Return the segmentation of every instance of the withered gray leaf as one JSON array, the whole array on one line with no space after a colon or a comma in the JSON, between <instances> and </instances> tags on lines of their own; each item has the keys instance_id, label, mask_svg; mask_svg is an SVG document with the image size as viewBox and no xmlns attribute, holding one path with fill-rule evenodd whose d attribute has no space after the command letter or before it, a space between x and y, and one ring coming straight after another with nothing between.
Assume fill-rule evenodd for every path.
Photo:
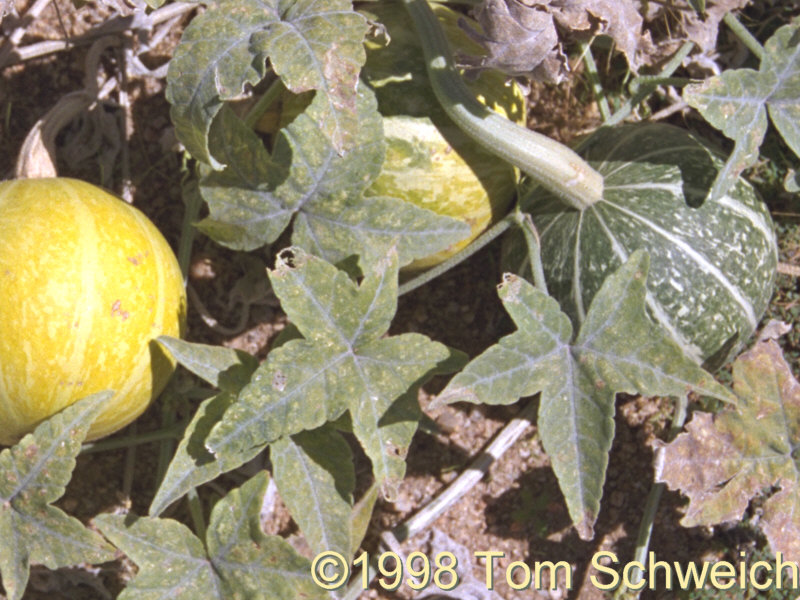
<instances>
[{"instance_id":1,"label":"withered gray leaf","mask_svg":"<svg viewBox=\"0 0 800 600\"><path fill-rule=\"evenodd\" d=\"M472 66L496 68L512 75L522 75L545 81L558 82L567 74L568 64L561 47L562 42L577 36L585 38L592 35L605 34L612 38L618 50L622 52L634 72L641 64L640 53L651 48L650 34L642 32L643 19L634 0L485 0L476 11L476 18L483 32L464 26L465 30L488 50L488 55L465 63Z\"/></svg>"},{"instance_id":2,"label":"withered gray leaf","mask_svg":"<svg viewBox=\"0 0 800 600\"><path fill-rule=\"evenodd\" d=\"M761 494L776 490L763 501L760 524L774 553L782 552L785 559L793 561L800 559L800 497L797 492L800 469L795 458L795 449L800 439L800 387L775 340L770 339L756 343L753 349L739 357L733 365L733 385L739 401L735 408L723 410L715 415L696 412L684 432L668 445L659 444L663 449L663 468L656 478L688 496L690 501L681 523L685 526L707 525L740 520L750 501Z\"/></svg>"},{"instance_id":3,"label":"withered gray leaf","mask_svg":"<svg viewBox=\"0 0 800 600\"><path fill-rule=\"evenodd\" d=\"M560 48L558 34L547 1L529 5L516 0L485 0L476 12L476 19L484 32L478 32L463 20L459 23L467 33L487 49L489 55L481 57L459 57L459 62L467 66L497 69L514 76L527 76L535 79L553 82L560 82L567 70L566 58Z\"/></svg>"},{"instance_id":4,"label":"withered gray leaf","mask_svg":"<svg viewBox=\"0 0 800 600\"><path fill-rule=\"evenodd\" d=\"M649 34L642 32L643 19L638 9L638 2L631 0L554 0L552 4L554 17L559 27L571 32L587 32L593 35L604 34L612 38L618 50L624 54L632 70L637 71L641 64L640 49L650 44Z\"/></svg>"},{"instance_id":5,"label":"withered gray leaf","mask_svg":"<svg viewBox=\"0 0 800 600\"><path fill-rule=\"evenodd\" d=\"M714 51L716 47L719 28L721 22L726 13L742 9L749 4L751 0L706 0L704 10L701 15L687 0L673 0L668 3L649 3L649 10L645 17L646 21L650 23L659 23L666 25L672 39L676 42L676 46L685 41L692 41L702 53Z\"/></svg>"}]
</instances>

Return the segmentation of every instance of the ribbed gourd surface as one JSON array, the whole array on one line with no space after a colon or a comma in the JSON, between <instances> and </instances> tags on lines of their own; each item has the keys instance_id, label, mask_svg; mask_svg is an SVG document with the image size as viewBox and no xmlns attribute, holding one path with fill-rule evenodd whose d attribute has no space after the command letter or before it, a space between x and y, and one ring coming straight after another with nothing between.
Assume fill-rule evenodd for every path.
<instances>
[{"instance_id":1,"label":"ribbed gourd surface","mask_svg":"<svg viewBox=\"0 0 800 600\"><path fill-rule=\"evenodd\" d=\"M729 193L715 202L703 200L722 163L718 155L683 129L663 124L628 125L605 132L592 138L581 151L590 164L605 177L604 199L583 211L569 209L547 194L533 192L528 199L535 223L541 236L543 265L550 290L574 321L581 322L604 278L638 248L645 248L651 255L647 302L650 315L667 329L675 341L699 363L708 360L711 366L718 366L752 335L771 298L777 263L777 248L772 221L765 205L748 183L740 178Z\"/></svg>"},{"instance_id":2,"label":"ribbed gourd surface","mask_svg":"<svg viewBox=\"0 0 800 600\"><path fill-rule=\"evenodd\" d=\"M152 339L161 334L180 336L185 318L185 300L181 274L171 248L156 227L140 211L95 186L76 180L60 178L0 182L0 278L3 287L0 302L0 444L13 444L39 422L84 396L111 388L116 393L90 429L89 440L104 436L129 423L144 411L151 399L161 391L175 365Z\"/></svg>"}]
</instances>

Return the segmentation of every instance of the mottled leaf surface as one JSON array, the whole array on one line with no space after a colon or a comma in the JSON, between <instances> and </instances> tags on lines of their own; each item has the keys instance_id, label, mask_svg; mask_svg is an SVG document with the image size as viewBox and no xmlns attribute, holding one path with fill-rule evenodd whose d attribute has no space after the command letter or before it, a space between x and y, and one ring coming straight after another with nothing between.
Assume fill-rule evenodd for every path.
<instances>
[{"instance_id":1,"label":"mottled leaf surface","mask_svg":"<svg viewBox=\"0 0 800 600\"><path fill-rule=\"evenodd\" d=\"M158 340L182 366L212 385L222 390L219 394L205 400L199 405L187 427L149 508L149 515L157 516L173 502L194 488L215 478L223 473L236 468L256 456L265 446L252 448L238 456L223 457L218 460L206 449L204 443L208 434L234 400L239 391L247 384L258 365L258 360L247 353L224 347L193 343L162 335Z\"/></svg>"},{"instance_id":2,"label":"mottled leaf surface","mask_svg":"<svg viewBox=\"0 0 800 600\"><path fill-rule=\"evenodd\" d=\"M297 92L316 90L320 100L315 115L317 127L340 153L352 148L358 124L356 114L356 87L360 68L366 58L362 43L367 28L365 19L352 9L352 3L346 0L219 0L188 25L170 63L167 78L167 98L172 105L170 115L179 139L194 157L219 169L224 165L211 151L208 140L211 124L224 102L242 96L245 86L258 84L267 74L267 62L290 90Z\"/></svg>"},{"instance_id":3,"label":"mottled leaf surface","mask_svg":"<svg viewBox=\"0 0 800 600\"><path fill-rule=\"evenodd\" d=\"M53 569L85 563L99 563L114 559L114 551L100 536L85 527L81 522L49 504L62 497L75 465L75 458L94 418L98 415L104 403L112 396L112 392L102 392L80 400L39 425L32 434L27 435L16 445L0 452L0 472L4 474L0 481L0 575L9 600L22 599L28 580L30 564L41 564Z\"/></svg>"},{"instance_id":4,"label":"mottled leaf surface","mask_svg":"<svg viewBox=\"0 0 800 600\"><path fill-rule=\"evenodd\" d=\"M758 71L744 68L726 71L699 84L691 84L684 89L684 99L700 112L708 122L734 141L734 148L724 167L720 171L709 193L711 199L721 198L731 187L740 173L756 162L768 125L768 115L787 144L800 156L800 65L800 25L782 26L765 44L765 52Z\"/></svg>"},{"instance_id":5,"label":"mottled leaf surface","mask_svg":"<svg viewBox=\"0 0 800 600\"><path fill-rule=\"evenodd\" d=\"M228 167L208 174L201 181L200 192L209 205L210 215L199 223L199 228L219 243L240 250L250 250L275 241L294 219L292 243L334 263L356 253L367 261L385 255L390 247L397 247L401 264L433 254L466 237L470 230L466 224L395 198L363 196L364 191L380 173L385 153L382 119L371 91L362 85L358 95L359 126L353 149L342 157L320 129L312 115L320 101L320 95L315 96L308 108L279 133L271 156L260 139L229 109L223 110L212 131L213 145Z\"/></svg>"},{"instance_id":6,"label":"mottled leaf surface","mask_svg":"<svg viewBox=\"0 0 800 600\"><path fill-rule=\"evenodd\" d=\"M273 477L283 500L315 555L326 550L336 551L349 559L352 546L351 535L351 515L353 508L353 490L355 486L355 475L352 453L348 444L339 432L329 424L320 428L285 437L273 442L270 447L270 459L273 466Z\"/></svg>"},{"instance_id":7,"label":"mottled leaf surface","mask_svg":"<svg viewBox=\"0 0 800 600\"><path fill-rule=\"evenodd\" d=\"M680 351L667 334L649 319L645 311L645 284L650 258L642 251L636 251L620 269L608 277L593 300L580 330L574 338L570 319L560 310L556 301L521 278L508 274L498 289L501 300L517 326L516 332L503 338L474 360L448 384L438 399L449 403L459 401L489 404L510 404L523 397L541 393L538 421L538 430L566 500L572 520L582 538L590 540L597 517L614 430L613 413L616 393L655 395L679 395L694 390L722 399L729 399L729 393Z\"/></svg>"},{"instance_id":8,"label":"mottled leaf surface","mask_svg":"<svg viewBox=\"0 0 800 600\"><path fill-rule=\"evenodd\" d=\"M240 466L253 458L266 448L266 444L243 449L239 453L216 457L205 447L205 440L215 425L221 421L225 412L236 398L235 392L225 391L203 401L199 406L187 427L149 508L149 515L157 516L175 501L194 488Z\"/></svg>"},{"instance_id":9,"label":"mottled leaf surface","mask_svg":"<svg viewBox=\"0 0 800 600\"><path fill-rule=\"evenodd\" d=\"M95 520L102 533L137 565L138 573L119 596L120 600L241 599L285 600L325 598L325 594L311 579L309 561L298 555L281 537L264 535L260 526L260 510L267 483L266 472L261 472L239 488L232 490L214 506L207 529L205 544L184 525L174 520L130 515L102 515Z\"/></svg>"},{"instance_id":10,"label":"mottled leaf surface","mask_svg":"<svg viewBox=\"0 0 800 600\"><path fill-rule=\"evenodd\" d=\"M182 366L212 385L220 389L236 392L249 381L250 377L259 364L257 358L245 352L220 346L193 343L168 336L160 336L158 340Z\"/></svg>"},{"instance_id":11,"label":"mottled leaf surface","mask_svg":"<svg viewBox=\"0 0 800 600\"><path fill-rule=\"evenodd\" d=\"M415 333L384 337L396 309L397 295L397 256L393 252L369 270L359 286L334 266L297 248L280 253L275 269L269 273L273 288L288 316L305 338L290 340L272 351L222 419L212 430L206 445L211 452L223 459L304 430L317 428L349 411L353 419L355 433L373 464L376 479L381 482L402 477L405 465L394 449L382 443L381 421L397 398L449 356L448 348Z\"/></svg>"},{"instance_id":12,"label":"mottled leaf surface","mask_svg":"<svg viewBox=\"0 0 800 600\"><path fill-rule=\"evenodd\" d=\"M750 501L766 492L760 524L774 552L782 552L786 560L800 561L800 495L797 490L800 477L796 453L800 437L800 385L793 376L778 343L773 340L758 341L753 349L739 357L733 364L733 385L739 403L714 415L697 411L683 433L668 445L660 444L663 455L663 467L657 478L689 497L690 501L681 523L688 527L740 520Z\"/></svg>"}]
</instances>

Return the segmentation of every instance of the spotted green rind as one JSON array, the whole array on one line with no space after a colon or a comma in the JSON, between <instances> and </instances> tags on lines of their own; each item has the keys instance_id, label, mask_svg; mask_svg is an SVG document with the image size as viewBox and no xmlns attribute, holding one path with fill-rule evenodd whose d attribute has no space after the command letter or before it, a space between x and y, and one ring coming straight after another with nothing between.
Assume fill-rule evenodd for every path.
<instances>
[{"instance_id":1,"label":"spotted green rind","mask_svg":"<svg viewBox=\"0 0 800 600\"><path fill-rule=\"evenodd\" d=\"M470 225L472 235L443 251L412 263L413 268L432 266L442 261L464 247L506 211L515 194L518 173L511 165L478 146L453 123L441 107L430 86L422 53L413 24L401 2L370 4L363 14L385 26L391 39L387 46L373 41L367 44L367 60L361 76L375 92L383 119L387 149L386 158L381 173L368 190L367 195L398 197L443 215L461 219ZM486 105L515 122L524 123L525 113L524 98L516 85L507 82L503 73L485 70L474 80L467 81L471 91ZM433 7L456 53L479 55L485 50L469 38L458 24L459 15L446 7L434 3Z\"/></svg>"},{"instance_id":2,"label":"spotted green rind","mask_svg":"<svg viewBox=\"0 0 800 600\"><path fill-rule=\"evenodd\" d=\"M661 324L690 357L711 367L719 366L751 336L766 308L772 292L777 262L777 247L770 214L751 186L742 179L720 200L703 202L722 164L717 154L685 130L662 124L629 125L599 133L584 145L583 156L605 177L604 199L581 212L565 207L539 189L530 191L525 201L541 237L543 263L549 289L575 323L582 323L590 302L606 276L620 266L636 249L645 248L652 258L646 303L652 317Z\"/></svg>"},{"instance_id":3,"label":"spotted green rind","mask_svg":"<svg viewBox=\"0 0 800 600\"><path fill-rule=\"evenodd\" d=\"M180 269L170 247L158 230L141 212L108 193L85 182L62 178L7 181L0 183L0 276L3 294L0 298L0 444L11 445L44 419L89 394L108 389L117 392L90 428L87 439L96 439L120 429L141 414L166 383L175 365L152 340L160 334L180 336L185 316L185 299Z\"/></svg>"}]
</instances>

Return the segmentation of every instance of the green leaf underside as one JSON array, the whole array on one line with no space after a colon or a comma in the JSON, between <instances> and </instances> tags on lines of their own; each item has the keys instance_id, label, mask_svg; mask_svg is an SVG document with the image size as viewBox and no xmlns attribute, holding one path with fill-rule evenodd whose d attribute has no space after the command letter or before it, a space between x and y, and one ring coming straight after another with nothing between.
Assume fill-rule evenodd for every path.
<instances>
[{"instance_id":1,"label":"green leaf underside","mask_svg":"<svg viewBox=\"0 0 800 600\"><path fill-rule=\"evenodd\" d=\"M120 600L173 600L204 598L226 600L239 598L286 600L321 598L327 597L311 578L309 561L301 557L281 537L265 535L261 530L260 510L267 483L266 473L262 471L239 488L231 491L215 505L210 518L205 545L185 525L170 519L105 514L98 517L96 523L105 536L137 564L139 571L120 596Z\"/></svg>"},{"instance_id":2,"label":"green leaf underside","mask_svg":"<svg viewBox=\"0 0 800 600\"><path fill-rule=\"evenodd\" d=\"M104 403L112 396L112 392L102 392L80 400L39 425L33 433L26 436L16 445L0 452L0 470L4 475L0 482L0 575L9 600L21 599L28 581L30 564L40 564L53 569L85 563L97 563L113 560L115 551L98 534L88 529L80 521L49 505L62 496L75 466L75 458L94 418L99 414Z\"/></svg>"},{"instance_id":3,"label":"green leaf underside","mask_svg":"<svg viewBox=\"0 0 800 600\"><path fill-rule=\"evenodd\" d=\"M289 341L272 351L222 419L212 430L206 442L207 448L218 457L227 459L285 436L316 428L349 410L355 423L354 432L373 464L373 470L378 481L393 481L402 477L406 465L386 436L394 430L381 426L381 420L399 396L449 356L448 348L419 334L404 334L392 337L383 337L396 310L397 292L397 258L395 252L375 264L359 286L332 265L297 248L279 254L277 266L270 274L273 288L287 314L306 339Z\"/></svg>"},{"instance_id":4,"label":"green leaf underside","mask_svg":"<svg viewBox=\"0 0 800 600\"><path fill-rule=\"evenodd\" d=\"M709 194L712 199L721 197L728 191L742 171L756 162L767 128L767 113L789 147L800 157L800 54L797 23L781 27L767 42L759 70L745 69L728 70L699 84L691 84L684 89L684 99L701 113L706 120L735 142L734 148L724 167L720 171Z\"/></svg>"},{"instance_id":5,"label":"green leaf underside","mask_svg":"<svg viewBox=\"0 0 800 600\"><path fill-rule=\"evenodd\" d=\"M196 375L217 388L236 393L247 383L258 365L258 359L245 352L220 346L208 345L187 342L180 339L167 336L160 336L158 340L180 364Z\"/></svg>"},{"instance_id":6,"label":"green leaf underside","mask_svg":"<svg viewBox=\"0 0 800 600\"><path fill-rule=\"evenodd\" d=\"M649 262L647 254L637 250L622 267L608 278L596 296L575 339L570 321L554 300L521 278L508 274L499 289L500 298L519 329L476 358L450 382L439 398L447 402L465 401L489 404L511 404L520 398L541 392L538 422L538 430L560 484L572 519L582 539L592 539L614 430L613 414L615 393L655 395L681 395L693 390L726 400L730 399L729 393L682 353L663 331L645 315L645 284Z\"/></svg>"},{"instance_id":7,"label":"green leaf underside","mask_svg":"<svg viewBox=\"0 0 800 600\"><path fill-rule=\"evenodd\" d=\"M382 123L372 92L362 85L358 95L359 125L355 148L342 157L324 136L311 116L318 103L319 96L279 134L271 158L258 137L228 109L222 111L212 133L214 147L229 166L221 171L208 174L201 182L201 193L209 205L210 215L199 224L200 229L222 244L240 250L250 250L275 241L294 219L293 243L333 263L358 253L366 262L384 256L390 247L397 246L401 264L432 254L468 236L471 228L461 221L439 215L395 198L363 196L364 191L380 172L385 152Z\"/></svg>"},{"instance_id":8,"label":"green leaf underside","mask_svg":"<svg viewBox=\"0 0 800 600\"><path fill-rule=\"evenodd\" d=\"M784 357L778 343L773 340L759 341L750 351L740 356L733 365L733 384L738 400L737 407L723 410L716 415L696 412L684 432L668 445L662 444L663 468L656 478L688 496L690 501L681 523L688 527L740 520L752 499L767 492L768 497L763 501L759 525L766 535L773 553L782 552L785 560L800 561L800 495L798 491L800 471L794 451L800 442L800 387Z\"/></svg>"},{"instance_id":9,"label":"green leaf underside","mask_svg":"<svg viewBox=\"0 0 800 600\"><path fill-rule=\"evenodd\" d=\"M270 449L270 457L273 467L273 477L283 500L306 539L314 555L327 550L339 552L349 560L352 546L351 531L352 496L355 485L355 475L351 450L343 436L329 424L317 429L282 438L272 443Z\"/></svg>"},{"instance_id":10,"label":"green leaf underside","mask_svg":"<svg viewBox=\"0 0 800 600\"><path fill-rule=\"evenodd\" d=\"M266 59L288 89L296 92L315 90L320 98L316 115L316 125L340 154L354 147L354 133L358 126L355 91L360 69L366 59L362 44L367 28L365 19L353 11L351 2L344 0L222 0L194 19L186 29L170 63L167 79L167 98L172 105L170 114L178 137L194 157L217 168L223 167L209 148L208 137L212 122L225 101L239 98L246 86L258 84L267 74Z\"/></svg>"},{"instance_id":11,"label":"green leaf underside","mask_svg":"<svg viewBox=\"0 0 800 600\"><path fill-rule=\"evenodd\" d=\"M770 299L777 261L775 238L768 210L749 185L740 179L730 193L715 201L702 201L720 163L716 155L681 129L660 125L622 127L606 132L586 148L587 161L605 177L604 199L582 212L567 209L554 198L535 194L527 198L542 241L542 257L550 293L561 300L563 309L575 323L581 323L606 274L621 266L636 249L646 249L652 258L646 301L649 314L668 331L675 342L698 363L719 351L724 340L740 346L753 332Z\"/></svg>"}]
</instances>

